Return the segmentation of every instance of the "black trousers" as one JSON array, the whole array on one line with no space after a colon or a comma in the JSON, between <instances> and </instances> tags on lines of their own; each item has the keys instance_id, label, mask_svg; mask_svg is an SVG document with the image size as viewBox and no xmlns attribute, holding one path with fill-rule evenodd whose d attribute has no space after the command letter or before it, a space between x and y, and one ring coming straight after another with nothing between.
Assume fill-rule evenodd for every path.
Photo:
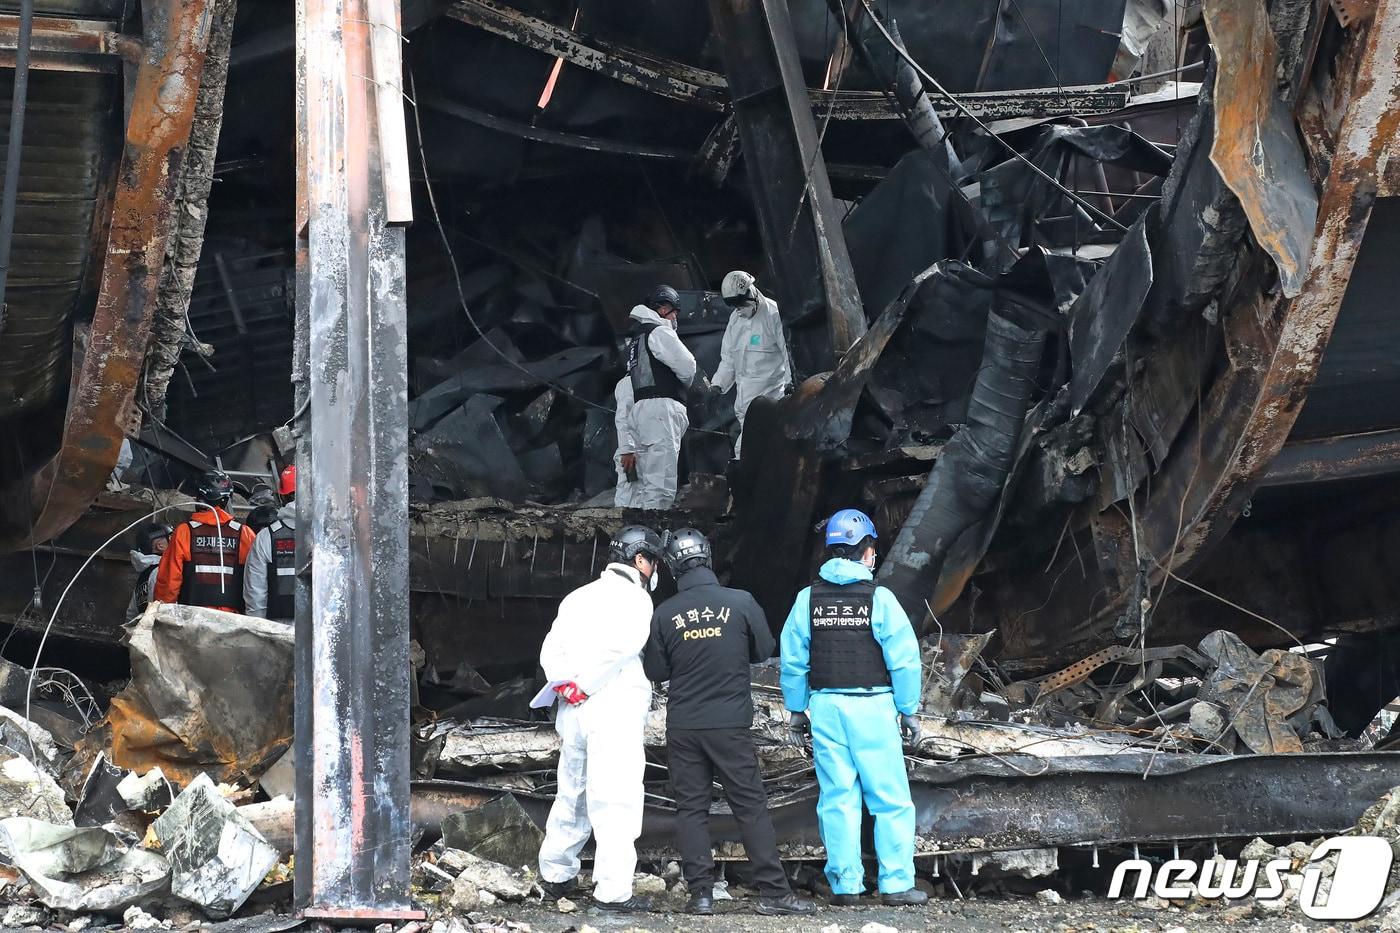
<instances>
[{"instance_id":1,"label":"black trousers","mask_svg":"<svg viewBox=\"0 0 1400 933\"><path fill-rule=\"evenodd\" d=\"M791 891L777 851L777 845L751 734L747 728L732 729L670 730L667 737L671 786L677 803L676 832L684 877L691 894L711 894L716 874L708 819L714 781L717 777L740 828L743 843L754 872L760 896L783 896Z\"/></svg>"}]
</instances>

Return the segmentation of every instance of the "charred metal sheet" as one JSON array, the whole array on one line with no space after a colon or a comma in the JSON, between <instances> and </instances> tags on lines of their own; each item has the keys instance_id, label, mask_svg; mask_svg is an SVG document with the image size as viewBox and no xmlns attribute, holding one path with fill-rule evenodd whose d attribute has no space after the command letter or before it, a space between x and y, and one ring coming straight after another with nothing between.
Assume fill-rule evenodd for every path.
<instances>
[{"instance_id":1,"label":"charred metal sheet","mask_svg":"<svg viewBox=\"0 0 1400 933\"><path fill-rule=\"evenodd\" d=\"M1260 483L1264 486L1282 486L1343 480L1400 473L1400 429L1288 442L1268 466Z\"/></svg>"},{"instance_id":2,"label":"charred metal sheet","mask_svg":"<svg viewBox=\"0 0 1400 933\"><path fill-rule=\"evenodd\" d=\"M1223 382L1251 385L1250 400L1210 411L1201 420L1212 434L1205 461L1198 469L1186 458L1176 458L1154 482L1148 507L1155 517L1147 521L1150 553L1170 555L1186 502L1187 530L1180 535L1180 558L1188 559L1227 529L1286 440L1301 409L1332 331L1370 217L1381 163L1400 137L1400 1L1384 0L1364 37L1350 99L1319 205L1316 241L1311 249L1304 287L1296 299L1276 302L1263 295L1255 307L1245 304L1233 311L1227 324L1227 339L1240 349L1253 348L1259 363L1236 367ZM1250 350L1231 352L1235 359L1246 360ZM1219 386L1211 391L1212 398L1224 398Z\"/></svg>"},{"instance_id":3,"label":"charred metal sheet","mask_svg":"<svg viewBox=\"0 0 1400 933\"><path fill-rule=\"evenodd\" d=\"M1123 842L1168 842L1180 840L1324 835L1348 829L1400 776L1400 753L1373 752L1282 755L1220 756L1126 754L1096 758L1050 759L1027 755L1001 761L978 759L913 769L911 780L919 835L937 840L940 849L1008 849L1089 843L1101 845Z\"/></svg>"},{"instance_id":4,"label":"charred metal sheet","mask_svg":"<svg viewBox=\"0 0 1400 933\"><path fill-rule=\"evenodd\" d=\"M1070 354L1073 368L1069 388L1069 399L1072 413L1077 415L1084 407L1104 376L1136 321L1153 282L1152 254L1147 239L1147 220L1146 215L1133 225L1111 257L1095 275L1068 313Z\"/></svg>"},{"instance_id":5,"label":"charred metal sheet","mask_svg":"<svg viewBox=\"0 0 1400 933\"><path fill-rule=\"evenodd\" d=\"M648 92L718 112L726 109L730 97L725 77L711 71L664 59L646 52L567 29L494 0L458 0L446 10L449 17ZM958 100L981 119L1101 114L1122 109L1128 102L1128 91L1111 85L1086 85L1069 87L1043 87L1024 90L977 92L958 95ZM813 109L836 120L889 120L902 118L899 108L881 92L807 89ZM936 116L944 118L961 115L953 104L940 99L932 104Z\"/></svg>"},{"instance_id":6,"label":"charred metal sheet","mask_svg":"<svg viewBox=\"0 0 1400 933\"><path fill-rule=\"evenodd\" d=\"M1073 645L1077 651L1098 647L1115 621L1141 619L1140 597L1161 600L1168 573L1202 577L1202 585L1227 596L1252 581L1267 587L1292 586L1287 573L1257 573L1223 589L1201 556L1225 537L1287 439L1305 401L1338 314L1371 214L1382 162L1400 136L1400 3L1382 3L1370 27L1349 35L1337 61L1348 66L1336 79L1352 88L1328 174L1323 178L1316 241L1310 252L1303 290L1293 300L1268 291L1270 258L1258 249L1239 248L1217 256L1219 290L1190 299L1198 309L1214 299L1227 366L1210 381L1187 381L1178 388L1188 406L1169 405L1175 413L1192 412L1135 505L1136 545L1126 505L1119 517L1118 541L1107 550L1132 555L1150 590L1125 584L1121 574L1091 562L1088 574L1072 569L1087 541L1082 534L1039 579L1022 574L1012 589L979 605L979 617L996 601L991 618L1014 655L1043 671ZM1344 616L1369 629L1393 614L1393 601L1385 596L1374 605L1359 605ZM1277 643L1280 634L1264 635L1252 617L1216 603L1209 611L1260 634L1259 644ZM1178 611L1153 615L1153 625L1189 626L1190 619ZM1287 603L1265 591L1243 605L1278 608ZM1302 631L1327 624L1304 611ZM1315 565L1297 564L1309 579L1317 576ZM1205 597L1191 602L1197 612L1214 600ZM1130 473L1140 479L1148 470L1134 467ZM1301 613L1291 609L1282 615L1296 620ZM1010 579L1009 574L994 585L1001 589ZM1032 610L1033 625L1022 622Z\"/></svg>"},{"instance_id":7,"label":"charred metal sheet","mask_svg":"<svg viewBox=\"0 0 1400 933\"><path fill-rule=\"evenodd\" d=\"M1278 266L1284 294L1292 298L1299 294L1306 276L1318 211L1317 195L1307 171L1291 112L1276 92L1276 44L1263 0L1207 0L1203 7L1204 18L1217 56L1217 97L1215 138L1211 160L1242 203L1256 238Z\"/></svg>"},{"instance_id":8,"label":"charred metal sheet","mask_svg":"<svg viewBox=\"0 0 1400 933\"><path fill-rule=\"evenodd\" d=\"M102 213L107 177L119 153L107 116L119 99L117 82L109 76L35 71L30 74L11 260L0 341L0 419L30 413L56 402L68 381L67 360L73 344L71 318L92 299L89 283L93 231ZM13 88L13 72L0 73L0 99L8 100ZM34 449L30 464L53 452L56 438L47 449Z\"/></svg>"},{"instance_id":9,"label":"charred metal sheet","mask_svg":"<svg viewBox=\"0 0 1400 933\"><path fill-rule=\"evenodd\" d=\"M382 131L371 75L371 17L367 0L301 0L297 12L299 90L298 186L305 193L306 227L297 231L304 254L306 299L298 298L298 329L308 335L299 375L307 387L310 443L299 443L298 528L310 559L309 599L297 598L295 679L309 688L297 693L295 758L297 818L295 900L306 916L325 918L388 918L408 916L409 770L407 335L403 228L390 226L384 172L404 159L381 154L397 137Z\"/></svg>"},{"instance_id":10,"label":"charred metal sheet","mask_svg":"<svg viewBox=\"0 0 1400 933\"><path fill-rule=\"evenodd\" d=\"M0 540L10 544L43 542L72 523L91 502L114 468L123 438L133 429L134 399L154 308L153 300L169 236L171 213L180 166L189 137L209 29L208 0L166 0L143 11L147 22L146 53L136 71L124 152L118 174L99 293L87 348L70 397L61 450L53 459L3 493L5 526L0 529Z\"/></svg>"},{"instance_id":11,"label":"charred metal sheet","mask_svg":"<svg viewBox=\"0 0 1400 933\"><path fill-rule=\"evenodd\" d=\"M135 62L140 46L138 42L120 34L118 23L108 21L40 16L34 20L30 46L30 67L43 70L115 73L120 71L122 57ZM13 67L20 18L10 14L0 14L0 67Z\"/></svg>"},{"instance_id":12,"label":"charred metal sheet","mask_svg":"<svg viewBox=\"0 0 1400 933\"><path fill-rule=\"evenodd\" d=\"M753 203L769 263L778 277L780 310L789 323L825 317L828 343L824 346L810 334L793 333L793 355L798 368L810 372L825 370L865 332L866 320L829 182L797 52L788 8L781 0L710 0L711 19L721 44L734 111L739 128Z\"/></svg>"},{"instance_id":13,"label":"charred metal sheet","mask_svg":"<svg viewBox=\"0 0 1400 933\"><path fill-rule=\"evenodd\" d=\"M107 717L86 743L105 749L115 765L144 774L155 766L181 787L203 773L222 783L251 779L284 752L291 742L292 708L292 632L285 624L195 607L153 604L128 635L133 677L124 691L113 699Z\"/></svg>"}]
</instances>

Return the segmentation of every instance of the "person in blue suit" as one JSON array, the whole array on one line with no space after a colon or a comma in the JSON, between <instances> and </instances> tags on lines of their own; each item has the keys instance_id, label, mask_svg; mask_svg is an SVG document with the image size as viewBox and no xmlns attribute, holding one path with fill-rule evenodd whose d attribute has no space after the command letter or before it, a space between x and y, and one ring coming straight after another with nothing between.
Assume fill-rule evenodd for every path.
<instances>
[{"instance_id":1,"label":"person in blue suit","mask_svg":"<svg viewBox=\"0 0 1400 933\"><path fill-rule=\"evenodd\" d=\"M862 800L874 818L874 840L878 865L878 885L885 905L923 904L928 896L914 887L915 809L911 799L901 737L916 745L921 733L916 715L921 695L920 651L911 623L891 591L873 583L876 529L869 517L856 509L844 509L830 517L824 529L828 558L820 568L818 580L798 594L781 633L781 685L793 741L801 744L810 735L819 788L818 819L827 855L826 873L836 905L856 905L865 887L860 845Z\"/></svg>"}]
</instances>

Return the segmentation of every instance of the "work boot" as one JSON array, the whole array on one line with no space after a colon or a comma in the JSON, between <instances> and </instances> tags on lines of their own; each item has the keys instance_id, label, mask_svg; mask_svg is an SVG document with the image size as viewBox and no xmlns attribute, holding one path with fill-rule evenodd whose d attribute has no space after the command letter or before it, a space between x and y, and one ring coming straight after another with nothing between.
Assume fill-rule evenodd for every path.
<instances>
[{"instance_id":1,"label":"work boot","mask_svg":"<svg viewBox=\"0 0 1400 933\"><path fill-rule=\"evenodd\" d=\"M892 893L886 893L882 895L882 901L887 906L913 906L925 904L928 900L928 894L916 888L911 888L905 891Z\"/></svg>"},{"instance_id":2,"label":"work boot","mask_svg":"<svg viewBox=\"0 0 1400 933\"><path fill-rule=\"evenodd\" d=\"M833 894L829 899L829 905L837 907L852 907L859 906L861 902L861 895L857 894Z\"/></svg>"},{"instance_id":3,"label":"work boot","mask_svg":"<svg viewBox=\"0 0 1400 933\"><path fill-rule=\"evenodd\" d=\"M562 882L552 882L544 880L540 882L542 888L547 896L556 900L566 896L574 890L576 886L577 878L572 878Z\"/></svg>"},{"instance_id":4,"label":"work boot","mask_svg":"<svg viewBox=\"0 0 1400 933\"><path fill-rule=\"evenodd\" d=\"M621 902L610 902L594 901L595 907L602 911L624 913L632 913L651 912L652 904L648 898L634 894L626 900Z\"/></svg>"},{"instance_id":5,"label":"work boot","mask_svg":"<svg viewBox=\"0 0 1400 933\"><path fill-rule=\"evenodd\" d=\"M686 913L703 916L710 916L714 914L714 901L711 893L695 893L690 898L686 908Z\"/></svg>"},{"instance_id":6,"label":"work boot","mask_svg":"<svg viewBox=\"0 0 1400 933\"><path fill-rule=\"evenodd\" d=\"M818 909L815 902L800 897L791 892L781 896L767 896L758 898L756 909L758 913L766 915L804 915L813 913Z\"/></svg>"}]
</instances>

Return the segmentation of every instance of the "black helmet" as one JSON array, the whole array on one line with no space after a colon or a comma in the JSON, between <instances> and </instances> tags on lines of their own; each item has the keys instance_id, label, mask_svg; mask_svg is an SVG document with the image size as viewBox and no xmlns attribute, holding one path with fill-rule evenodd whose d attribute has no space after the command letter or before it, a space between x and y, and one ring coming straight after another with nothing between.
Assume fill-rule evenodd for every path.
<instances>
[{"instance_id":1,"label":"black helmet","mask_svg":"<svg viewBox=\"0 0 1400 933\"><path fill-rule=\"evenodd\" d=\"M223 506L228 502L233 490L233 485L226 473L217 469L211 469L202 475L196 488L196 497L203 503L213 506Z\"/></svg>"},{"instance_id":2,"label":"black helmet","mask_svg":"<svg viewBox=\"0 0 1400 933\"><path fill-rule=\"evenodd\" d=\"M156 541L162 538L169 538L173 532L171 526L159 523L147 523L138 529L136 537L138 548L144 553L150 554Z\"/></svg>"},{"instance_id":3,"label":"black helmet","mask_svg":"<svg viewBox=\"0 0 1400 933\"><path fill-rule=\"evenodd\" d=\"M674 308L679 309L680 297L675 289L667 285L658 285L648 295L644 302L647 307L653 310L657 310L664 304L669 304Z\"/></svg>"},{"instance_id":4,"label":"black helmet","mask_svg":"<svg viewBox=\"0 0 1400 933\"><path fill-rule=\"evenodd\" d=\"M618 563L631 564L637 554L645 554L654 561L660 560L664 551L662 540L654 530L644 526L626 526L619 531L610 542L610 560Z\"/></svg>"},{"instance_id":5,"label":"black helmet","mask_svg":"<svg viewBox=\"0 0 1400 933\"><path fill-rule=\"evenodd\" d=\"M707 538L697 530L690 527L667 532L664 538L665 558L673 576L678 576L685 571L696 566L710 567L712 558L712 550Z\"/></svg>"},{"instance_id":6,"label":"black helmet","mask_svg":"<svg viewBox=\"0 0 1400 933\"><path fill-rule=\"evenodd\" d=\"M248 497L249 504L256 507L275 506L279 504L276 494L270 485L264 482L258 482L253 487Z\"/></svg>"}]
</instances>

